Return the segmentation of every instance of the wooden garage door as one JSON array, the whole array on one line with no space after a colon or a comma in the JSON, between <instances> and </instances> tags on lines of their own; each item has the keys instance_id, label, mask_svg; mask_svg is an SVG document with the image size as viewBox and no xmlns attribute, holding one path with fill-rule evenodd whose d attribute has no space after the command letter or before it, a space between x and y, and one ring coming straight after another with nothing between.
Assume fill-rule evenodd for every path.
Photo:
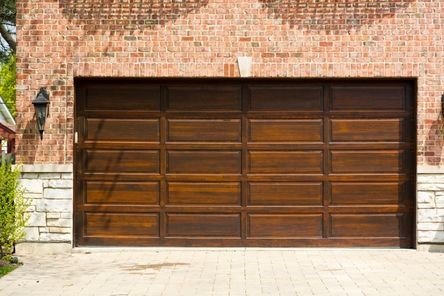
<instances>
[{"instance_id":1,"label":"wooden garage door","mask_svg":"<svg viewBox=\"0 0 444 296\"><path fill-rule=\"evenodd\" d=\"M76 179L75 194L75 245L186 246L382 246L411 247L413 239L415 141L413 84L405 81L338 81L208 80L111 80L79 80L76 89L76 127L78 142L75 146Z\"/></svg>"}]
</instances>

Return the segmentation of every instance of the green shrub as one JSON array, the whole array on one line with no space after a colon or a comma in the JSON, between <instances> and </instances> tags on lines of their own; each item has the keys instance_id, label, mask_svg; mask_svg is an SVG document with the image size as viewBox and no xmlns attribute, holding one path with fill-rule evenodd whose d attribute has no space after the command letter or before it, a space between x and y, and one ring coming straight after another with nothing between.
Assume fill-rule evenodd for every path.
<instances>
[{"instance_id":1,"label":"green shrub","mask_svg":"<svg viewBox=\"0 0 444 296\"><path fill-rule=\"evenodd\" d=\"M16 58L13 54L4 64L0 65L0 95L3 99L8 108L11 112L14 117L16 114Z\"/></svg>"},{"instance_id":2,"label":"green shrub","mask_svg":"<svg viewBox=\"0 0 444 296\"><path fill-rule=\"evenodd\" d=\"M16 166L14 169L9 161L2 161L0 165L0 259L4 257L8 258L12 254L14 243L23 238L25 234L24 227L30 216L25 213L30 204L24 197L24 192L19 183L20 173L19 169Z\"/></svg>"}]
</instances>

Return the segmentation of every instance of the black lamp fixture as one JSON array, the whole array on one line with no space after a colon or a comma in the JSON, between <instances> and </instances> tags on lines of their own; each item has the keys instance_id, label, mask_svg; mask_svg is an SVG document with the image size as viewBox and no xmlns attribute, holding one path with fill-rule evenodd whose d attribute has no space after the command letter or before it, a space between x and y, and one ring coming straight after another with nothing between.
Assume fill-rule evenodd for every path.
<instances>
[{"instance_id":1,"label":"black lamp fixture","mask_svg":"<svg viewBox=\"0 0 444 296\"><path fill-rule=\"evenodd\" d=\"M48 114L49 96L49 95L45 88L41 87L36 97L32 102L35 108L37 127L39 131L41 139L43 139L43 135L45 122Z\"/></svg>"}]
</instances>

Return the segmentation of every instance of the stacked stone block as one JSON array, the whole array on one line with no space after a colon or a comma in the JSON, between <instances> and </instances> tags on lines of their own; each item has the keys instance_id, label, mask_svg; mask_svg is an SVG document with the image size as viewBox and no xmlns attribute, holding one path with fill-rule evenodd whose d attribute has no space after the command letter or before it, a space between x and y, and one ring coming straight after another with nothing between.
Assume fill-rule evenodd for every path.
<instances>
[{"instance_id":1,"label":"stacked stone block","mask_svg":"<svg viewBox=\"0 0 444 296\"><path fill-rule=\"evenodd\" d=\"M25 192L25 197L30 199L31 204L28 210L30 217L26 231L25 241L56 242L67 242L72 240L72 218L73 178L71 166L39 165L41 166L23 165L22 170L21 184Z\"/></svg>"},{"instance_id":2,"label":"stacked stone block","mask_svg":"<svg viewBox=\"0 0 444 296\"><path fill-rule=\"evenodd\" d=\"M444 243L444 172L438 173L436 169L429 169L427 170L423 170L418 174L417 187L417 226L418 242L419 244L426 243L440 244Z\"/></svg>"}]
</instances>

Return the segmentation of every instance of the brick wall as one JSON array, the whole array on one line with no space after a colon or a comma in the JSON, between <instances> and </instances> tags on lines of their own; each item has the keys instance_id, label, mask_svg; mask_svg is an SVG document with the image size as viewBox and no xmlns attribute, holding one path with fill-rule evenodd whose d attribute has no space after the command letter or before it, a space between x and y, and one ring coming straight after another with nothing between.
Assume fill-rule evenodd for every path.
<instances>
[{"instance_id":1,"label":"brick wall","mask_svg":"<svg viewBox=\"0 0 444 296\"><path fill-rule=\"evenodd\" d=\"M444 0L386 0L382 1L364 0L198 0L184 1L51 0L17 0L18 17L17 102L18 119L17 145L18 161L25 163L46 163L71 164L73 160L73 127L74 77L82 76L157 77L227 77L238 76L236 61L238 56L251 56L253 61L252 76L260 77L417 77L418 167L438 167L444 164L443 153L444 141L443 122L439 115L441 95L444 91ZM31 102L42 85L48 87L51 97L50 112L43 141L39 139L35 126L34 111ZM437 218L444 220L444 214Z\"/></svg>"},{"instance_id":2,"label":"brick wall","mask_svg":"<svg viewBox=\"0 0 444 296\"><path fill-rule=\"evenodd\" d=\"M443 163L442 156L443 139L442 124L438 118L441 95L444 91L444 0L396 0L392 1L354 0L306 0L302 1L252 0L239 1L231 0L153 1L80 0L42 1L18 0L18 91L18 160L27 163L72 163L73 107L73 76L126 76L130 77L187 76L237 76L236 57L245 55L253 57L253 76L265 77L418 77L418 163L433 165ZM43 142L39 141L34 125L31 101L41 86L49 87L51 95L51 113Z\"/></svg>"}]
</instances>

